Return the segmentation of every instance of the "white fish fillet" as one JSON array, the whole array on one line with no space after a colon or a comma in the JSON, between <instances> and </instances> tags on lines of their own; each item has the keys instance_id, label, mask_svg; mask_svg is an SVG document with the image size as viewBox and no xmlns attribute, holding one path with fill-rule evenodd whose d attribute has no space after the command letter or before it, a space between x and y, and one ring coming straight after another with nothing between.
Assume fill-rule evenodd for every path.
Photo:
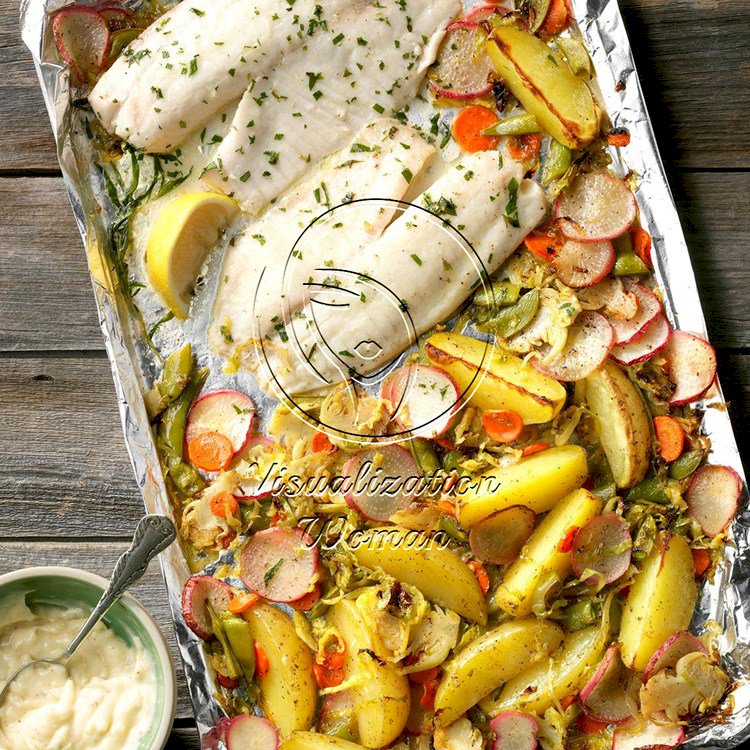
<instances>
[{"instance_id":1,"label":"white fish fillet","mask_svg":"<svg viewBox=\"0 0 750 750\"><path fill-rule=\"evenodd\" d=\"M382 0L373 3L361 0L329 21L326 28L319 28L308 44L284 56L282 63L271 75L256 81L240 102L232 123L214 158L215 168L202 177L211 185L235 197L246 211L255 214L302 174L310 163L341 147L361 125L383 114L388 116L403 108L416 94L427 67L434 61L437 48L450 21L462 9L459 0Z\"/></svg>"},{"instance_id":2,"label":"white fish fillet","mask_svg":"<svg viewBox=\"0 0 750 750\"><path fill-rule=\"evenodd\" d=\"M289 52L309 42L319 26L357 0L300 0L290 3L285 0L183 0L144 31L101 78L89 96L90 103L106 129L138 147L153 152L171 151L185 141L190 134L227 106L240 99L250 84L259 77L272 71Z\"/></svg>"},{"instance_id":3,"label":"white fish fillet","mask_svg":"<svg viewBox=\"0 0 750 750\"><path fill-rule=\"evenodd\" d=\"M242 346L259 336L273 333L273 327L280 318L282 306L288 310L300 308L308 297L306 287L293 281L307 278L332 254L334 244L344 244L347 253L355 252L372 239L379 236L398 208L387 204L356 203L357 199L374 196L387 199L400 199L406 192L410 183L404 175L417 176L436 152L434 147L424 141L414 129L390 119L381 119L363 127L347 147L327 159L250 225L246 231L227 249L220 275L209 332L209 343L213 351L231 358L237 345ZM329 241L319 245L314 240L320 236L318 224L315 228L312 245L302 241L294 259L294 268L288 282L285 273L297 239L309 224L329 208L350 200L346 231L324 231Z\"/></svg>"},{"instance_id":4,"label":"white fish fillet","mask_svg":"<svg viewBox=\"0 0 750 750\"><path fill-rule=\"evenodd\" d=\"M492 275L544 216L548 205L543 192L535 182L523 179L523 164L507 158L499 169L497 152L485 152L466 156L430 187L415 203L441 215L442 219L413 205L358 253L347 252L346 246L335 244L329 248L333 268L318 266L305 290L308 299L303 306L284 311L277 303L275 323L260 321L261 336L239 356L243 365L254 371L262 387L276 396L318 391L354 375L363 383L371 375L376 382L383 368L396 356L416 341L416 337L451 315L472 290L483 270ZM511 192L515 194L519 227L512 226L504 215L510 210ZM446 231L443 219L454 228Z\"/></svg>"}]
</instances>

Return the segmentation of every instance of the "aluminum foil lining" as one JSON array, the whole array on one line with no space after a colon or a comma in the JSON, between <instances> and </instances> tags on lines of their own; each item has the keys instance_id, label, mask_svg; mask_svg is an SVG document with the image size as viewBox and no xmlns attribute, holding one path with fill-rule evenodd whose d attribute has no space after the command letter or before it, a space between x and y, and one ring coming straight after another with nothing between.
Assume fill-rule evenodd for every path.
<instances>
[{"instance_id":1,"label":"aluminum foil lining","mask_svg":"<svg viewBox=\"0 0 750 750\"><path fill-rule=\"evenodd\" d=\"M23 39L32 54L57 145L58 155L73 211L86 248L100 324L112 369L127 448L147 512L172 515L141 393L154 377L157 366L152 353L139 343L135 322L108 277L102 251L106 213L94 209L109 204L102 182L91 168L90 148L76 121L67 71L58 58L47 29L49 13L68 3L59 0L22 0L20 12ZM674 328L707 334L688 250L658 150L617 0L572 0L577 22L593 61L601 95L613 125L629 129L632 142L623 155L613 149L614 168L624 174L631 169L640 180L636 193L642 223L653 237L657 277L664 294L664 307ZM692 624L697 631L709 621L716 621L723 631L718 646L737 685L731 695L732 711L719 722L688 728L686 747L725 750L750 738L750 512L744 503L732 526L733 542L727 546L725 557L712 582L704 585ZM211 729L223 714L213 695L216 690L213 671L206 663L201 643L187 628L181 616L180 595L189 570L179 547L174 545L160 556L178 643L203 748L223 748ZM703 411L703 427L712 444L710 462L730 465L744 478L743 468L719 384L699 406ZM204 333L208 304L197 310L200 321L178 332L170 331L173 345L189 340L200 360L213 369L209 383L226 383L218 359L207 350ZM247 374L232 377L232 385L250 393L259 409L262 424L267 420L272 404Z\"/></svg>"}]
</instances>

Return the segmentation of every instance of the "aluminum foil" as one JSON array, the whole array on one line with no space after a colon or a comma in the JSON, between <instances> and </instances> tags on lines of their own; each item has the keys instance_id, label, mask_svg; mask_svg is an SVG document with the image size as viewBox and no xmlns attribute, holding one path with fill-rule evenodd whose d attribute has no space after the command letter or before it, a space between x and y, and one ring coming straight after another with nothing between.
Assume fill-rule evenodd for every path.
<instances>
[{"instance_id":1,"label":"aluminum foil","mask_svg":"<svg viewBox=\"0 0 750 750\"><path fill-rule=\"evenodd\" d=\"M58 155L72 207L87 252L102 333L111 364L128 451L147 512L172 515L142 395L159 367L152 354L138 338L139 329L109 276L103 246L108 201L100 178L92 168L91 149L77 119L65 66L60 63L48 30L49 13L69 3L59 0L22 0L20 13L23 38L32 54L58 148ZM613 125L629 129L632 142L623 155L613 149L614 168L624 174L631 170L638 176L637 198L642 223L653 237L657 277L664 294L664 307L674 328L707 334L688 250L658 150L617 0L571 0L578 24L593 60L601 96ZM750 739L750 512L744 503L732 526L732 543L727 546L724 560L711 582L704 585L692 625L698 631L709 621L716 621L723 632L718 642L724 661L737 683L730 699L732 710L720 721L688 729L687 747L723 750ZM213 695L216 689L213 672L205 662L201 643L187 628L181 616L180 594L189 569L179 547L175 545L160 556L177 638L203 748L223 748L211 730L223 714ZM743 468L718 381L700 407L704 410L703 427L712 442L710 462L729 465L744 479ZM165 350L189 339L202 363L212 368L210 383L227 383L218 359L208 351L204 337L212 285L210 281L193 308L194 322L184 327L166 326ZM264 422L273 405L248 374L232 377L230 387L241 387L253 397Z\"/></svg>"}]
</instances>

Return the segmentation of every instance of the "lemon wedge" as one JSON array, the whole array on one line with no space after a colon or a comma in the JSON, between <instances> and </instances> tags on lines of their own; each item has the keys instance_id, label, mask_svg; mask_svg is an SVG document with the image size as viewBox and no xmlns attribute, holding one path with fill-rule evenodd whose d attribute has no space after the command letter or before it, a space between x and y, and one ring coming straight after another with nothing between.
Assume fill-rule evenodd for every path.
<instances>
[{"instance_id":1,"label":"lemon wedge","mask_svg":"<svg viewBox=\"0 0 750 750\"><path fill-rule=\"evenodd\" d=\"M184 194L170 202L160 210L152 226L146 249L146 267L149 279L155 291L177 318L183 320L187 317L190 303L190 294L207 253L217 242L221 231L226 228L239 211L238 205L234 200L218 193L198 191Z\"/></svg>"}]
</instances>

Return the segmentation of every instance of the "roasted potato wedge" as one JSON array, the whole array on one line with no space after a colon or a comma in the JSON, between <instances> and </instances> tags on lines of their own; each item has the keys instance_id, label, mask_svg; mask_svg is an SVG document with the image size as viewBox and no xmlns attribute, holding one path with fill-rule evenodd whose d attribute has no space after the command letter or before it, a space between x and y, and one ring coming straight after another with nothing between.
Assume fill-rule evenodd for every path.
<instances>
[{"instance_id":1,"label":"roasted potato wedge","mask_svg":"<svg viewBox=\"0 0 750 750\"><path fill-rule=\"evenodd\" d=\"M522 505L538 513L547 512L562 498L581 486L589 474L585 450L578 445L568 445L545 450L522 459L512 466L491 470L478 479L475 487L459 494L459 518L463 528L469 528L493 513L514 505Z\"/></svg>"},{"instance_id":2,"label":"roasted potato wedge","mask_svg":"<svg viewBox=\"0 0 750 750\"><path fill-rule=\"evenodd\" d=\"M514 26L498 27L487 44L487 51L496 69L510 90L528 112L535 116L539 124L559 142L573 149L580 149L592 141L599 129L599 114L591 92L586 83L572 72L560 54L554 51L540 39Z\"/></svg>"},{"instance_id":3,"label":"roasted potato wedge","mask_svg":"<svg viewBox=\"0 0 750 750\"><path fill-rule=\"evenodd\" d=\"M498 350L488 349L484 343L474 338L454 333L438 333L431 336L425 344L425 352L431 363L447 371L452 377L462 393L471 392L470 403L482 409L489 410L510 409L520 414L525 424L537 424L547 422L554 418L564 405L567 391L559 382L541 373L518 357ZM481 379L477 386L474 382L478 375Z\"/></svg>"},{"instance_id":4,"label":"roasted potato wedge","mask_svg":"<svg viewBox=\"0 0 750 750\"><path fill-rule=\"evenodd\" d=\"M590 375L583 381L585 398L592 416L596 432L609 463L614 480L618 488L630 487L642 480L648 469L651 450L651 423L642 400L634 385L618 366L610 362Z\"/></svg>"},{"instance_id":5,"label":"roasted potato wedge","mask_svg":"<svg viewBox=\"0 0 750 750\"><path fill-rule=\"evenodd\" d=\"M542 715L546 710L570 695L577 694L583 687L600 660L606 644L604 632L600 626L593 626L588 628L568 634L562 647L551 660L540 662L509 680L495 699L487 698L480 703L483 710L492 716L513 709Z\"/></svg>"},{"instance_id":6,"label":"roasted potato wedge","mask_svg":"<svg viewBox=\"0 0 750 750\"><path fill-rule=\"evenodd\" d=\"M485 624L487 617L486 602L474 575L467 565L451 550L442 546L439 541L424 534L398 526L378 528L359 533L351 539L350 545L357 560L362 566L373 569L378 567L401 582L414 586L429 600L479 624Z\"/></svg>"},{"instance_id":7,"label":"roasted potato wedge","mask_svg":"<svg viewBox=\"0 0 750 750\"><path fill-rule=\"evenodd\" d=\"M330 735L316 732L302 731L295 731L280 744L280 750L361 750L362 745Z\"/></svg>"},{"instance_id":8,"label":"roasted potato wedge","mask_svg":"<svg viewBox=\"0 0 750 750\"><path fill-rule=\"evenodd\" d=\"M506 622L478 637L449 662L439 685L435 698L436 720L444 727L459 718L462 714L503 683L537 663L544 660L559 647L563 640L563 631L556 623L542 619L530 618Z\"/></svg>"},{"instance_id":9,"label":"roasted potato wedge","mask_svg":"<svg viewBox=\"0 0 750 750\"><path fill-rule=\"evenodd\" d=\"M253 637L266 654L269 662L269 670L265 676L258 678L261 708L269 719L277 726L282 737L296 730L308 729L312 724L315 715L317 692L312 670L312 656L309 648L299 637L290 618L277 608L265 603L258 603L243 613L243 617L250 623Z\"/></svg>"},{"instance_id":10,"label":"roasted potato wedge","mask_svg":"<svg viewBox=\"0 0 750 750\"><path fill-rule=\"evenodd\" d=\"M328 614L328 622L337 628L346 645L345 681L353 680L352 693L360 743L369 748L379 748L389 744L399 736L407 722L410 706L410 694L408 680L389 664L379 662L372 650L372 638L364 624L354 601L350 599L343 599L333 606Z\"/></svg>"},{"instance_id":11,"label":"roasted potato wedge","mask_svg":"<svg viewBox=\"0 0 750 750\"><path fill-rule=\"evenodd\" d=\"M628 594L622 616L619 639L624 664L638 671L643 671L652 655L673 634L688 627L696 604L698 589L694 577L693 560L690 547L682 536L663 534L644 562Z\"/></svg>"},{"instance_id":12,"label":"roasted potato wedge","mask_svg":"<svg viewBox=\"0 0 750 750\"><path fill-rule=\"evenodd\" d=\"M544 593L551 581L563 581L571 569L571 550L563 548L563 544L575 531L601 512L603 503L599 497L584 489L578 489L559 502L540 523L524 546L519 557L510 565L496 594L495 601L505 611L516 617L530 614L535 603L542 601Z\"/></svg>"}]
</instances>

